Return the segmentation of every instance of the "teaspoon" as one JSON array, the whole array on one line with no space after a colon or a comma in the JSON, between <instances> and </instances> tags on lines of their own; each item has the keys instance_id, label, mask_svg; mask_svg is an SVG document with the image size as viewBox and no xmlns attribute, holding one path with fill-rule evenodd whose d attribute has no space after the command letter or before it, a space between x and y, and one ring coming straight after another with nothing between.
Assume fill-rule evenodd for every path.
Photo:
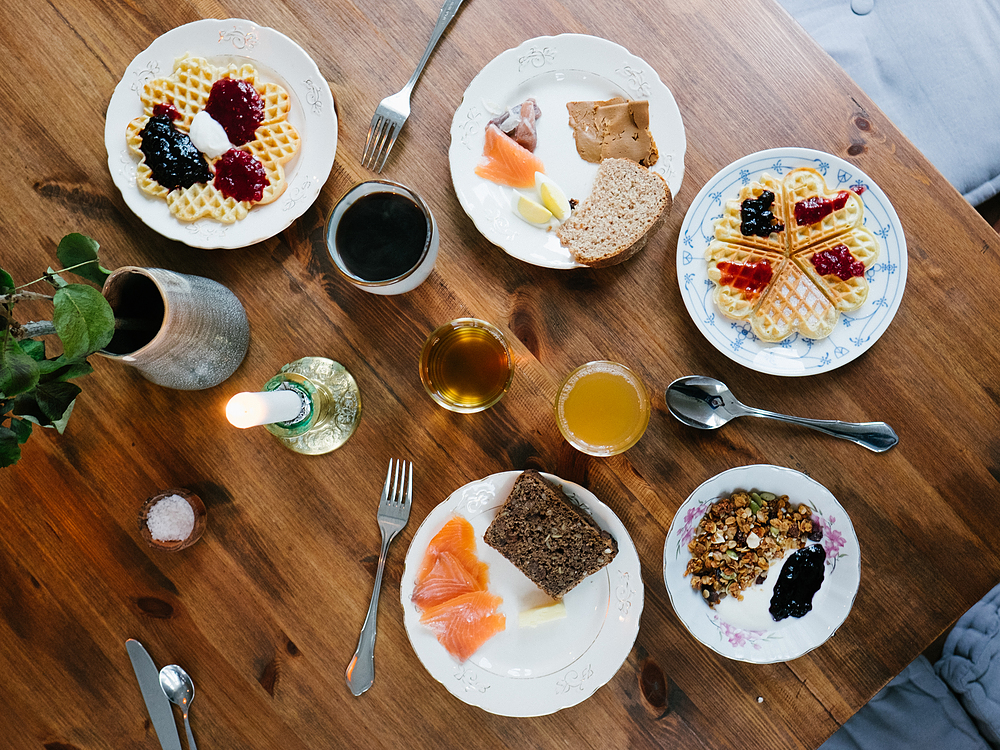
<instances>
[{"instance_id":1,"label":"teaspoon","mask_svg":"<svg viewBox=\"0 0 1000 750\"><path fill-rule=\"evenodd\" d=\"M159 680L161 688L168 699L181 708L187 736L189 750L197 750L189 720L189 714L190 706L193 701L195 693L193 682L185 670L177 665L167 665L159 671Z\"/></svg>"},{"instance_id":2,"label":"teaspoon","mask_svg":"<svg viewBox=\"0 0 1000 750\"><path fill-rule=\"evenodd\" d=\"M773 419L810 428L840 438L852 441L875 452L884 452L898 443L898 437L891 427L883 422L854 423L835 420L819 420L779 414L747 406L738 401L725 384L713 378L702 376L686 376L673 381L666 389L665 396L670 413L682 423L700 429L716 429L739 416L753 416Z\"/></svg>"}]
</instances>

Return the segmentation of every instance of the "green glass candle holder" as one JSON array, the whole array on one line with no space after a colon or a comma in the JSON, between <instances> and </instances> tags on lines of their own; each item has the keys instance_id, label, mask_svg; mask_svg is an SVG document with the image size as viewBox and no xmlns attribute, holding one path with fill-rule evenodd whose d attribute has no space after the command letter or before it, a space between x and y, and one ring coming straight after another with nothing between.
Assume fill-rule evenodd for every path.
<instances>
[{"instance_id":1,"label":"green glass candle holder","mask_svg":"<svg viewBox=\"0 0 1000 750\"><path fill-rule=\"evenodd\" d=\"M305 357L282 367L280 371L263 386L265 391L287 389L297 391L303 398L304 408L294 420L264 425L266 429L293 451L309 455L325 454L342 446L353 434L360 421L362 410L361 396L356 381L343 365L330 359L319 357Z\"/></svg>"}]
</instances>

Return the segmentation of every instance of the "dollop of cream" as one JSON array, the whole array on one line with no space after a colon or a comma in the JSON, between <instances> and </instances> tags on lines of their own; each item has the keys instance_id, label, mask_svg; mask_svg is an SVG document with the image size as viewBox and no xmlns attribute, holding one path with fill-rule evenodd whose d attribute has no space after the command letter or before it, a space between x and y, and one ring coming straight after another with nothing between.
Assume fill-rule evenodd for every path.
<instances>
[{"instance_id":1,"label":"dollop of cream","mask_svg":"<svg viewBox=\"0 0 1000 750\"><path fill-rule=\"evenodd\" d=\"M217 121L206 111L202 110L196 114L192 120L189 135L194 146L208 157L214 159L225 153L233 147L228 138L225 130L221 124Z\"/></svg>"}]
</instances>

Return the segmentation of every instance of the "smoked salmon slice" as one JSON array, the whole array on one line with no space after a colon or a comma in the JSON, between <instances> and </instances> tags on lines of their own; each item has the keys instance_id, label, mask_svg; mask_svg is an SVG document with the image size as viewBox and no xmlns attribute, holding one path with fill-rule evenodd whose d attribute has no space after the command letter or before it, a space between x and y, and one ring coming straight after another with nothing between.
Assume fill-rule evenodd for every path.
<instances>
[{"instance_id":1,"label":"smoked salmon slice","mask_svg":"<svg viewBox=\"0 0 1000 750\"><path fill-rule=\"evenodd\" d=\"M503 133L497 126L491 123L486 130L483 157L473 170L477 175L499 184L522 188L533 187L535 183L535 172L544 172L544 167L541 161L528 150Z\"/></svg>"},{"instance_id":2,"label":"smoked salmon slice","mask_svg":"<svg viewBox=\"0 0 1000 750\"><path fill-rule=\"evenodd\" d=\"M460 595L486 588L481 585L456 556L447 551L443 551L436 556L432 567L415 586L411 598L415 605L423 609L443 603Z\"/></svg>"},{"instance_id":3,"label":"smoked salmon slice","mask_svg":"<svg viewBox=\"0 0 1000 750\"><path fill-rule=\"evenodd\" d=\"M486 590L488 582L488 565L479 560L475 553L476 545L476 535L472 524L464 517L456 516L449 520L439 532L431 540L424 558L416 576L416 583L419 588L433 569L439 556L446 552L454 556L477 583L477 589Z\"/></svg>"},{"instance_id":4,"label":"smoked salmon slice","mask_svg":"<svg viewBox=\"0 0 1000 750\"><path fill-rule=\"evenodd\" d=\"M505 615L496 613L496 609L501 605L502 599L485 591L474 591L459 596L425 610L420 621L434 631L439 642L460 662L464 662L490 638L505 629Z\"/></svg>"}]
</instances>

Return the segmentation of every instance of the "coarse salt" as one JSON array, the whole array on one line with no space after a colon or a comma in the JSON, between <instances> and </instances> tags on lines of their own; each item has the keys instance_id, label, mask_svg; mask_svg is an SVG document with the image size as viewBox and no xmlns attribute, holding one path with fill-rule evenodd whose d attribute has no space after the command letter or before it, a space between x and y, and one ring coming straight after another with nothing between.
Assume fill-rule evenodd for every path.
<instances>
[{"instance_id":1,"label":"coarse salt","mask_svg":"<svg viewBox=\"0 0 1000 750\"><path fill-rule=\"evenodd\" d=\"M146 523L152 538L157 541L177 541L187 539L194 529L195 517L194 512L189 502L179 495L174 494L165 497L152 504L147 513Z\"/></svg>"}]
</instances>

